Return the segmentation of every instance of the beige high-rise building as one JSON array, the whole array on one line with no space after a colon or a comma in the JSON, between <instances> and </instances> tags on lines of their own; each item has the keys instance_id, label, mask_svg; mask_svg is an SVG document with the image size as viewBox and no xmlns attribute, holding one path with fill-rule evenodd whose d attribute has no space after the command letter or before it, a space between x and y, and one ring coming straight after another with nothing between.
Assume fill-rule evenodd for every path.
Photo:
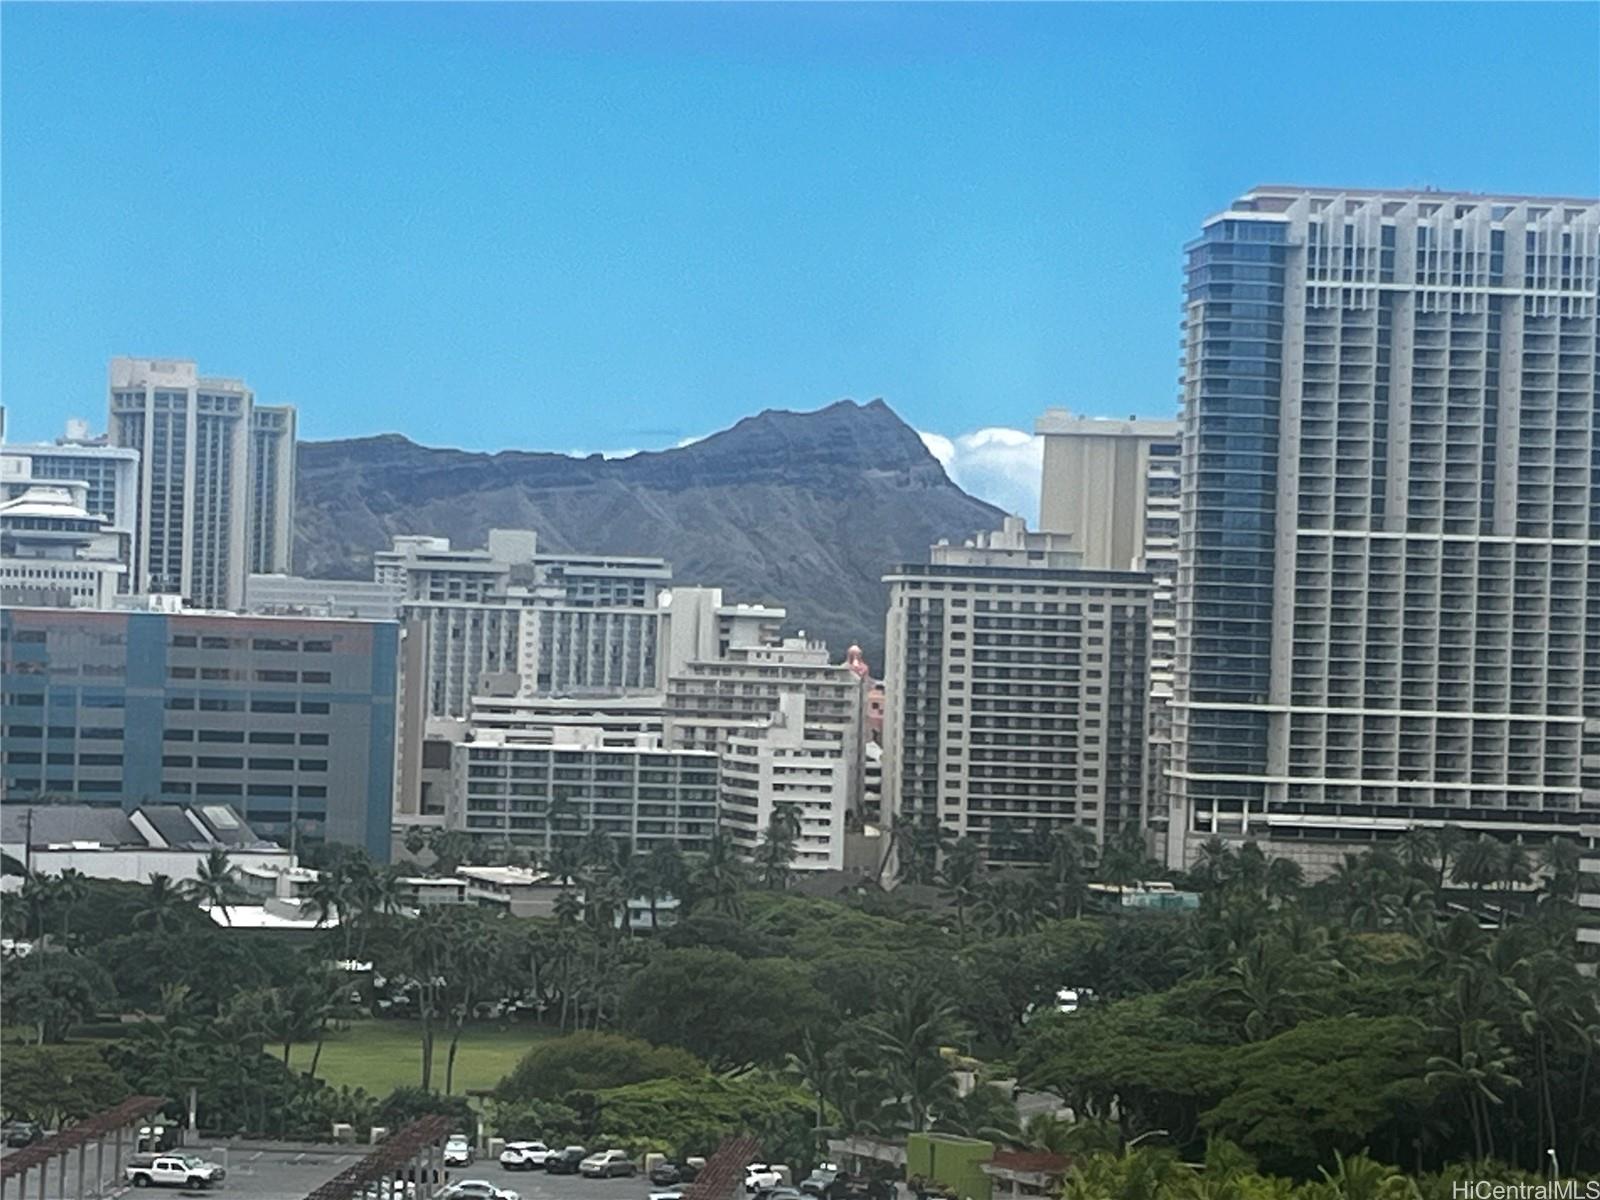
<instances>
[{"instance_id":1,"label":"beige high-rise building","mask_svg":"<svg viewBox=\"0 0 1600 1200\"><path fill-rule=\"evenodd\" d=\"M929 563L899 566L884 578L890 592L887 626L882 785L884 815L892 823L934 821L954 834L974 838L991 861L1036 862L1052 827L1076 824L1100 839L1142 824L1151 577L1139 572L1083 569L1066 535L1027 532L1019 518L1008 518L1003 529L959 546L933 546Z\"/></svg>"},{"instance_id":2,"label":"beige high-rise building","mask_svg":"<svg viewBox=\"0 0 1600 1200\"><path fill-rule=\"evenodd\" d=\"M178 594L199 608L243 609L249 571L286 572L292 547L295 457L294 408L256 408L252 392L242 380L201 377L194 361L115 358L109 368L109 435L112 445L139 450L138 520L134 535L131 591Z\"/></svg>"},{"instance_id":3,"label":"beige high-rise building","mask_svg":"<svg viewBox=\"0 0 1600 1200\"><path fill-rule=\"evenodd\" d=\"M1039 531L1070 534L1086 569L1132 570L1145 555L1147 515L1166 509L1164 490L1152 496L1150 480L1173 474L1162 466L1168 460L1175 466L1178 459L1180 426L1176 420L1116 419L1077 416L1064 409L1049 409L1037 420L1035 432L1044 439ZM1176 489L1171 495L1171 515L1176 520Z\"/></svg>"},{"instance_id":4,"label":"beige high-rise building","mask_svg":"<svg viewBox=\"0 0 1600 1200\"><path fill-rule=\"evenodd\" d=\"M1146 571L1154 577L1151 614L1149 746L1145 787L1144 820L1162 826L1168 810L1166 774L1171 742L1171 703L1176 642L1176 588L1181 480L1181 425L1177 420L1115 419L1076 416L1063 409L1048 409L1038 420L1035 432L1044 438L1040 525L1043 531L1069 534L1086 568Z\"/></svg>"}]
</instances>

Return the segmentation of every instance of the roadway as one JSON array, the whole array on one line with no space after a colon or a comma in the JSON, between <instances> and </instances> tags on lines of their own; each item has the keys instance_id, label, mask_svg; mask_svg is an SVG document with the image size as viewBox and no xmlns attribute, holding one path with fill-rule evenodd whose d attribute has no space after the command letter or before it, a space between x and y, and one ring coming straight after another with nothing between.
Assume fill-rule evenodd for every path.
<instances>
[{"instance_id":1,"label":"roadway","mask_svg":"<svg viewBox=\"0 0 1600 1200\"><path fill-rule=\"evenodd\" d=\"M215 1200L299 1200L363 1157L370 1147L311 1145L298 1149L277 1144L267 1149L253 1148L249 1142L227 1144L202 1142L173 1151L205 1158L225 1166L228 1175L220 1188L197 1193L181 1189L132 1189L108 1178L105 1192L95 1188L96 1155L92 1146L86 1151L84 1200L116 1200L126 1194L146 1200L193 1200L202 1196ZM482 1179L517 1193L523 1200L644 1200L652 1187L642 1173L635 1177L598 1180L572 1176L551 1176L542 1171L507 1172L492 1160L480 1160L467 1167L451 1169L449 1180ZM76 1151L68 1153L65 1194L59 1189L59 1163L51 1163L41 1198L38 1171L29 1172L25 1197L17 1180L7 1182L5 1200L78 1200ZM109 1177L112 1159L109 1145L105 1157L105 1171Z\"/></svg>"}]
</instances>

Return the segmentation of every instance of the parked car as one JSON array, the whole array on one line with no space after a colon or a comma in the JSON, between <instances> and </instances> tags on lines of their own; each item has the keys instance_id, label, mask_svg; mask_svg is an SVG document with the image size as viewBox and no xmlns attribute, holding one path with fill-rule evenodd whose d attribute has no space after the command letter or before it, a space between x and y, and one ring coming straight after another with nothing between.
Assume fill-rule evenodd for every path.
<instances>
[{"instance_id":1,"label":"parked car","mask_svg":"<svg viewBox=\"0 0 1600 1200\"><path fill-rule=\"evenodd\" d=\"M5 1123L0 1129L3 1133L4 1146L11 1148L24 1147L42 1139L43 1135L42 1125L33 1121L19 1120Z\"/></svg>"},{"instance_id":2,"label":"parked car","mask_svg":"<svg viewBox=\"0 0 1600 1200\"><path fill-rule=\"evenodd\" d=\"M458 1181L435 1193L437 1200L520 1200L519 1194L508 1189L502 1189L485 1180L475 1179Z\"/></svg>"},{"instance_id":3,"label":"parked car","mask_svg":"<svg viewBox=\"0 0 1600 1200\"><path fill-rule=\"evenodd\" d=\"M784 1173L777 1164L752 1163L747 1166L744 1186L747 1193L754 1193L779 1186L784 1183Z\"/></svg>"},{"instance_id":4,"label":"parked car","mask_svg":"<svg viewBox=\"0 0 1600 1200\"><path fill-rule=\"evenodd\" d=\"M558 1152L553 1151L547 1156L545 1167L549 1174L579 1174L580 1165L589 1154L582 1146L568 1146Z\"/></svg>"},{"instance_id":5,"label":"parked car","mask_svg":"<svg viewBox=\"0 0 1600 1200\"><path fill-rule=\"evenodd\" d=\"M192 1156L163 1154L136 1158L124 1169L124 1179L135 1187L163 1186L184 1187L196 1190L216 1186L224 1180L226 1172L220 1165Z\"/></svg>"},{"instance_id":6,"label":"parked car","mask_svg":"<svg viewBox=\"0 0 1600 1200\"><path fill-rule=\"evenodd\" d=\"M844 1175L837 1167L830 1164L822 1164L815 1168L810 1175L797 1184L801 1191L813 1197L824 1197L832 1185Z\"/></svg>"},{"instance_id":7,"label":"parked car","mask_svg":"<svg viewBox=\"0 0 1600 1200\"><path fill-rule=\"evenodd\" d=\"M650 1183L664 1187L691 1182L697 1177L699 1169L696 1165L686 1162L681 1163L663 1159L653 1167L649 1174Z\"/></svg>"},{"instance_id":8,"label":"parked car","mask_svg":"<svg viewBox=\"0 0 1600 1200\"><path fill-rule=\"evenodd\" d=\"M595 1153L581 1160L580 1171L583 1176L595 1178L607 1178L617 1176L634 1176L638 1169L626 1152L620 1150L612 1149Z\"/></svg>"},{"instance_id":9,"label":"parked car","mask_svg":"<svg viewBox=\"0 0 1600 1200\"><path fill-rule=\"evenodd\" d=\"M684 1200L685 1192L677 1187L659 1190L652 1189L648 1194L647 1200Z\"/></svg>"},{"instance_id":10,"label":"parked car","mask_svg":"<svg viewBox=\"0 0 1600 1200\"><path fill-rule=\"evenodd\" d=\"M535 1140L508 1142L498 1156L501 1167L510 1171L542 1169L551 1152L544 1142Z\"/></svg>"},{"instance_id":11,"label":"parked car","mask_svg":"<svg viewBox=\"0 0 1600 1200\"><path fill-rule=\"evenodd\" d=\"M470 1165L474 1158L474 1152L470 1141L466 1134L451 1134L446 1141L443 1153L443 1162L446 1167L457 1167Z\"/></svg>"}]
</instances>

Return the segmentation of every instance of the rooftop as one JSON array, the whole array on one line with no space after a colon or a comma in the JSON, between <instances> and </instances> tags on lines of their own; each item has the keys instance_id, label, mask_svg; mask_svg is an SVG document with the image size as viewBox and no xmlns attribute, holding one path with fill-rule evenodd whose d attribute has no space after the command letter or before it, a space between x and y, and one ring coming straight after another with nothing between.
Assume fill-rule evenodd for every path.
<instances>
[{"instance_id":1,"label":"rooftop","mask_svg":"<svg viewBox=\"0 0 1600 1200\"><path fill-rule=\"evenodd\" d=\"M0 809L0 842L19 845L26 841L32 849L70 846L76 849L175 849L179 850L240 849L278 849L257 835L229 804L192 805L144 805L127 813L116 807L85 805L7 805Z\"/></svg>"}]
</instances>

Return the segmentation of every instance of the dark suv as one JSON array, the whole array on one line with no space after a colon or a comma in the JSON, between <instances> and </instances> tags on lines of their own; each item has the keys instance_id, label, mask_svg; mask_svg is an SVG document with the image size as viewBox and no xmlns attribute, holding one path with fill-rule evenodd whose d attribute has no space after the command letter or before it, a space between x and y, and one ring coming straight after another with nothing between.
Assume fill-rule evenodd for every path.
<instances>
[{"instance_id":1,"label":"dark suv","mask_svg":"<svg viewBox=\"0 0 1600 1200\"><path fill-rule=\"evenodd\" d=\"M584 1147L570 1146L558 1151L552 1151L546 1160L546 1169L549 1174L557 1175L568 1174L575 1175L579 1173L579 1165L588 1155Z\"/></svg>"},{"instance_id":2,"label":"dark suv","mask_svg":"<svg viewBox=\"0 0 1600 1200\"><path fill-rule=\"evenodd\" d=\"M20 1120L5 1123L0 1129L6 1148L19 1148L28 1146L42 1139L43 1135L43 1128L38 1122Z\"/></svg>"},{"instance_id":3,"label":"dark suv","mask_svg":"<svg viewBox=\"0 0 1600 1200\"><path fill-rule=\"evenodd\" d=\"M649 1176L650 1182L658 1186L666 1186L691 1182L696 1178L698 1171L696 1167L689 1164L663 1160L651 1169Z\"/></svg>"}]
</instances>

